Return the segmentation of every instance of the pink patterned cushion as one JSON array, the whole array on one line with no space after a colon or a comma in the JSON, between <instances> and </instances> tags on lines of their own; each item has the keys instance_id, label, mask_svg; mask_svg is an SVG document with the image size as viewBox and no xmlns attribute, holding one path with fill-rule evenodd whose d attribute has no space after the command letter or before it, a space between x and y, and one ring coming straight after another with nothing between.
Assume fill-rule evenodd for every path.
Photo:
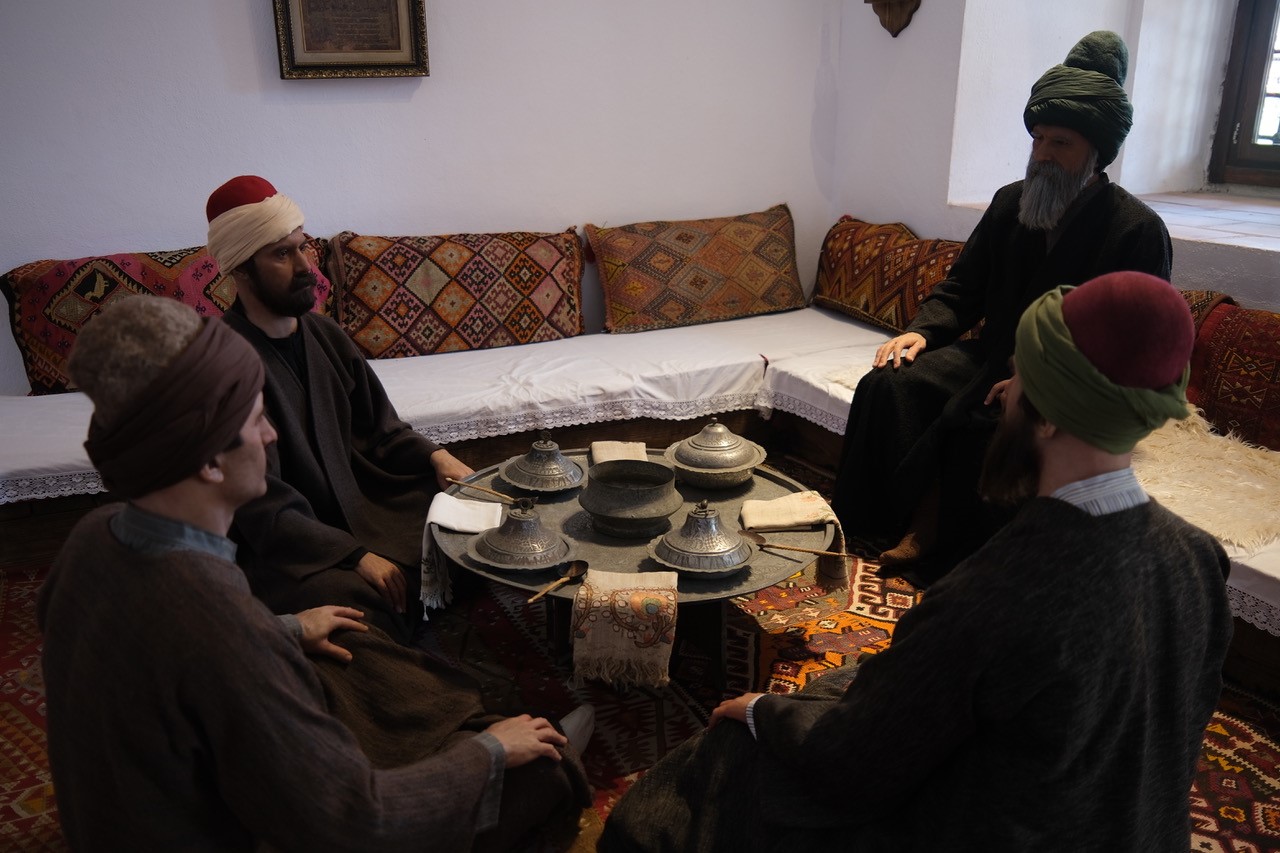
<instances>
[{"instance_id":1,"label":"pink patterned cushion","mask_svg":"<svg viewBox=\"0 0 1280 853\"><path fill-rule=\"evenodd\" d=\"M177 299L206 316L219 317L235 299L234 279L220 274L216 263L203 246L164 252L127 253L67 260L39 260L17 267L0 278L0 289L9 300L14 334L34 396L75 390L66 372L66 362L80 329L109 301L131 294L150 294ZM309 237L303 249L309 253L318 272L317 311L324 312L331 296L330 283L321 271L327 250L327 241Z\"/></svg>"},{"instance_id":2,"label":"pink patterned cushion","mask_svg":"<svg viewBox=\"0 0 1280 853\"><path fill-rule=\"evenodd\" d=\"M1280 314L1260 309L1247 309L1224 301L1216 305L1200 325L1192 355L1188 400L1203 409L1206 418L1222 433L1233 432L1245 441L1280 451Z\"/></svg>"},{"instance_id":3,"label":"pink patterned cushion","mask_svg":"<svg viewBox=\"0 0 1280 853\"><path fill-rule=\"evenodd\" d=\"M690 325L799 308L805 304L797 270L793 220L785 203L758 213L702 220L645 222L608 228L585 225L586 236L598 261L606 311L605 329L611 332L629 332Z\"/></svg>"},{"instance_id":4,"label":"pink patterned cushion","mask_svg":"<svg viewBox=\"0 0 1280 853\"><path fill-rule=\"evenodd\" d=\"M572 228L560 233L522 232L395 237L360 235L346 230L334 238L334 279L340 282L338 322L369 358L390 358L529 343L576 336L582 332L581 287L583 260L582 244Z\"/></svg>"}]
</instances>

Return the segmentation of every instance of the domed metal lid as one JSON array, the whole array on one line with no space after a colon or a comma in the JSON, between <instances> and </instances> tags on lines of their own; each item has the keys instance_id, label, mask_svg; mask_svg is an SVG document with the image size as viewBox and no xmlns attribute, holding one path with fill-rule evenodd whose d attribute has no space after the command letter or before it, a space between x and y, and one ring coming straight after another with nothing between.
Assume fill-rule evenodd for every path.
<instances>
[{"instance_id":1,"label":"domed metal lid","mask_svg":"<svg viewBox=\"0 0 1280 853\"><path fill-rule=\"evenodd\" d=\"M501 524L475 535L468 543L467 552L473 559L494 567L506 569L545 569L573 558L575 549L570 541L543 526L534 507L532 499L522 498L508 508Z\"/></svg>"},{"instance_id":2,"label":"domed metal lid","mask_svg":"<svg viewBox=\"0 0 1280 853\"><path fill-rule=\"evenodd\" d=\"M704 499L692 508L680 530L673 530L651 541L647 551L653 559L663 565L682 571L703 574L727 574L745 566L752 552L751 543L721 525L718 510L709 507Z\"/></svg>"},{"instance_id":3,"label":"domed metal lid","mask_svg":"<svg viewBox=\"0 0 1280 853\"><path fill-rule=\"evenodd\" d=\"M510 458L500 465L499 474L506 481L520 488L533 491L554 492L566 490L581 485L584 475L582 467L564 456L555 442L551 441L549 433L544 430L526 455Z\"/></svg>"},{"instance_id":4,"label":"domed metal lid","mask_svg":"<svg viewBox=\"0 0 1280 853\"><path fill-rule=\"evenodd\" d=\"M664 454L667 459L674 464L702 470L722 470L746 468L760 464L765 457L765 451L760 446L737 435L713 418L698 434L670 446Z\"/></svg>"}]
</instances>

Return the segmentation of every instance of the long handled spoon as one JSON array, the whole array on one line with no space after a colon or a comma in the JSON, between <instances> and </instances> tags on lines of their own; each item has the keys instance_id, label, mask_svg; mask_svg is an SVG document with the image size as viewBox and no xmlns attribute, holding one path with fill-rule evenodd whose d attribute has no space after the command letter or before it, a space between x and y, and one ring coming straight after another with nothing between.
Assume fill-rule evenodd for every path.
<instances>
[{"instance_id":1,"label":"long handled spoon","mask_svg":"<svg viewBox=\"0 0 1280 853\"><path fill-rule=\"evenodd\" d=\"M485 487L450 478L446 478L447 482L466 488L482 492L498 498L503 502L507 504L514 504L516 500L509 496Z\"/></svg>"},{"instance_id":2,"label":"long handled spoon","mask_svg":"<svg viewBox=\"0 0 1280 853\"><path fill-rule=\"evenodd\" d=\"M767 548L802 552L811 554L847 557L852 555L843 553L770 543L762 536L754 531L743 529L739 531L741 535L754 543L760 548Z\"/></svg>"},{"instance_id":3,"label":"long handled spoon","mask_svg":"<svg viewBox=\"0 0 1280 853\"><path fill-rule=\"evenodd\" d=\"M582 560L575 560L570 562L564 567L560 578L548 585L527 600L527 603L532 603L555 589L571 580L581 577L587 571L588 563Z\"/></svg>"}]
</instances>

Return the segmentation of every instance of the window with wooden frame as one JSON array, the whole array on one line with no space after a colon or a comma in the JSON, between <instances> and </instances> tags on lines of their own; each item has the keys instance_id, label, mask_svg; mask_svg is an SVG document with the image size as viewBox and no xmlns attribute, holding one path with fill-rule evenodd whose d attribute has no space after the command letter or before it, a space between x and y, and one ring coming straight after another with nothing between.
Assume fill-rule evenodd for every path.
<instances>
[{"instance_id":1,"label":"window with wooden frame","mask_svg":"<svg viewBox=\"0 0 1280 853\"><path fill-rule=\"evenodd\" d=\"M1220 113L1209 169L1209 178L1211 182L1280 186L1280 32L1276 32L1280 0L1241 0L1237 12Z\"/></svg>"}]
</instances>

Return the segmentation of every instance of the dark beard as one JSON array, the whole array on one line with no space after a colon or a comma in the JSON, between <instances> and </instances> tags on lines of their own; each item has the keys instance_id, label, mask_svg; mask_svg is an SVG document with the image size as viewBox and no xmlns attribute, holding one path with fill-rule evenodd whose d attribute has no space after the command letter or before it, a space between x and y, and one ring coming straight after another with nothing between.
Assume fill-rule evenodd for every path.
<instances>
[{"instance_id":1,"label":"dark beard","mask_svg":"<svg viewBox=\"0 0 1280 853\"><path fill-rule=\"evenodd\" d=\"M1093 173L1097 159L1095 151L1088 159L1080 172L1072 172L1051 161L1038 162L1033 159L1028 161L1019 207L1018 219L1021 224L1029 228L1048 231L1057 226L1066 210L1078 196Z\"/></svg>"},{"instance_id":2,"label":"dark beard","mask_svg":"<svg viewBox=\"0 0 1280 853\"><path fill-rule=\"evenodd\" d=\"M1038 490L1041 462L1040 455L1035 440L1035 420L1020 410L1013 417L1003 416L987 449L978 486L979 492L984 499L999 506L1012 507L1035 495Z\"/></svg>"},{"instance_id":3,"label":"dark beard","mask_svg":"<svg viewBox=\"0 0 1280 853\"><path fill-rule=\"evenodd\" d=\"M315 308L317 277L311 269L294 275L286 292L277 292L263 286L252 260L246 269L254 295L264 307L277 316L298 318Z\"/></svg>"}]
</instances>

